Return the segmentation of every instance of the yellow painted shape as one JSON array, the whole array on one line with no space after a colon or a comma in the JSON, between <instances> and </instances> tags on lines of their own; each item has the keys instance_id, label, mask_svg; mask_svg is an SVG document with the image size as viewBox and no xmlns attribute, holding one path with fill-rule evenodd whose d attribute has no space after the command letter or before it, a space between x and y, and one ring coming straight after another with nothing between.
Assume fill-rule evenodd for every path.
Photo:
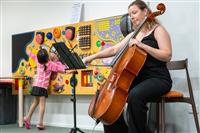
<instances>
[{"instance_id":1,"label":"yellow painted shape","mask_svg":"<svg viewBox=\"0 0 200 133\"><path fill-rule=\"evenodd\" d=\"M19 81L19 88L22 88L24 84L24 80L23 79L19 79L18 83Z\"/></svg>"}]
</instances>

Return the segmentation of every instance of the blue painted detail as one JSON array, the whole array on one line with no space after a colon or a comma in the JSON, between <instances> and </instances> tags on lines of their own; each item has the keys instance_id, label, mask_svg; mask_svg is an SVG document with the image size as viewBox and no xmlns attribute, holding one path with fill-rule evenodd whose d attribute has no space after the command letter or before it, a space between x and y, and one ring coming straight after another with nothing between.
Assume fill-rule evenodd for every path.
<instances>
[{"instance_id":1,"label":"blue painted detail","mask_svg":"<svg viewBox=\"0 0 200 133\"><path fill-rule=\"evenodd\" d=\"M50 41L52 38L52 33L50 32L49 31L46 35L46 36Z\"/></svg>"},{"instance_id":2,"label":"blue painted detail","mask_svg":"<svg viewBox=\"0 0 200 133\"><path fill-rule=\"evenodd\" d=\"M65 31L62 31L62 35L65 35Z\"/></svg>"}]
</instances>

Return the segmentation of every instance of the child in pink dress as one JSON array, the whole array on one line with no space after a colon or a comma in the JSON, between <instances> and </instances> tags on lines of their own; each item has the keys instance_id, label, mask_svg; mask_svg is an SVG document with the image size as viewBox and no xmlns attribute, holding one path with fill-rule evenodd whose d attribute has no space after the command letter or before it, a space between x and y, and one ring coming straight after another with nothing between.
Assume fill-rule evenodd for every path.
<instances>
[{"instance_id":1,"label":"child in pink dress","mask_svg":"<svg viewBox=\"0 0 200 133\"><path fill-rule=\"evenodd\" d=\"M49 55L46 49L40 49L37 54L37 57L30 52L28 53L30 57L34 59L36 61L37 65L37 72L36 77L34 81L32 86L33 86L32 90L31 95L34 96L34 99L31 105L28 113L24 118L24 123L26 128L29 129L30 129L30 121L33 113L38 105L39 105L39 121L37 125L35 126L39 129L44 131L45 127L43 123L44 114L45 110L46 98L48 97L48 93L47 89L49 85L50 77L52 72L56 72L65 73L66 67L65 65L58 61L54 61L50 60L56 58L54 57L55 55L51 53L49 58ZM72 73L75 71L73 70L67 70L67 73Z\"/></svg>"}]
</instances>

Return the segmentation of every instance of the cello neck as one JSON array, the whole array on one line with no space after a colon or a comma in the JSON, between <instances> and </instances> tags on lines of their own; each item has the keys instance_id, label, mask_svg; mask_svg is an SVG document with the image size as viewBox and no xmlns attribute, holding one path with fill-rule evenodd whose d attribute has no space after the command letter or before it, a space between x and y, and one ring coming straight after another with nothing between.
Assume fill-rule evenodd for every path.
<instances>
[{"instance_id":1,"label":"cello neck","mask_svg":"<svg viewBox=\"0 0 200 133\"><path fill-rule=\"evenodd\" d=\"M112 61L111 64L112 68L114 65L123 54L129 46L129 42L131 38L135 38L142 28L145 23L146 23L147 19L147 17L145 17L141 23L134 32L131 36L127 41L125 45L123 47L116 55Z\"/></svg>"},{"instance_id":2,"label":"cello neck","mask_svg":"<svg viewBox=\"0 0 200 133\"><path fill-rule=\"evenodd\" d=\"M153 12L149 12L149 15L144 17L146 18L143 19L143 20L134 32L133 34L128 40L122 49L119 51L118 52L111 63L112 68L114 65L123 54L127 49L129 46L129 42L131 38L135 38L137 35L141 30L144 25L147 21L153 21L155 18L156 17L163 14L165 11L165 5L163 3L159 3L157 6L157 10L159 11Z\"/></svg>"},{"instance_id":3,"label":"cello neck","mask_svg":"<svg viewBox=\"0 0 200 133\"><path fill-rule=\"evenodd\" d=\"M130 39L135 38L141 30L144 25L147 21L148 17L145 16L145 17L138 27L136 29L132 35L129 39L128 41L129 43Z\"/></svg>"}]
</instances>

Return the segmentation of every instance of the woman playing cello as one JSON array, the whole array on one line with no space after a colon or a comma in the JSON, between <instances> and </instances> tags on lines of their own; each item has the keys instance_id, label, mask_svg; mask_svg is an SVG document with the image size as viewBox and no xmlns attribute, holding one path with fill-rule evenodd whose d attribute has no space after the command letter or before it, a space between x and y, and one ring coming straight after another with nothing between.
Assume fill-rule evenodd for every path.
<instances>
[{"instance_id":1,"label":"woman playing cello","mask_svg":"<svg viewBox=\"0 0 200 133\"><path fill-rule=\"evenodd\" d=\"M154 20L146 23L142 28L135 38L131 38L133 33L131 33L124 38L121 42L114 46L106 49L95 54L87 57L83 59L84 63L90 63L93 59L104 58L108 57L113 56L121 49L122 49L126 42L130 39L129 43L129 47L132 47L132 45L135 45L146 52L147 54L146 60L143 66L138 75L134 80L129 90L128 97L127 101L128 105L127 109L129 117L128 125L127 127L122 116L119 117L117 121L110 125L104 125L104 132L107 133L148 133L147 124L147 103L161 96L170 91L172 85L172 81L168 70L165 63L170 61L172 54L172 49L171 44L170 37L168 33L164 27L154 19ZM140 0L133 1L128 7L128 13L131 19L132 24L134 29L137 28L144 19L151 11L144 2Z\"/></svg>"}]
</instances>

